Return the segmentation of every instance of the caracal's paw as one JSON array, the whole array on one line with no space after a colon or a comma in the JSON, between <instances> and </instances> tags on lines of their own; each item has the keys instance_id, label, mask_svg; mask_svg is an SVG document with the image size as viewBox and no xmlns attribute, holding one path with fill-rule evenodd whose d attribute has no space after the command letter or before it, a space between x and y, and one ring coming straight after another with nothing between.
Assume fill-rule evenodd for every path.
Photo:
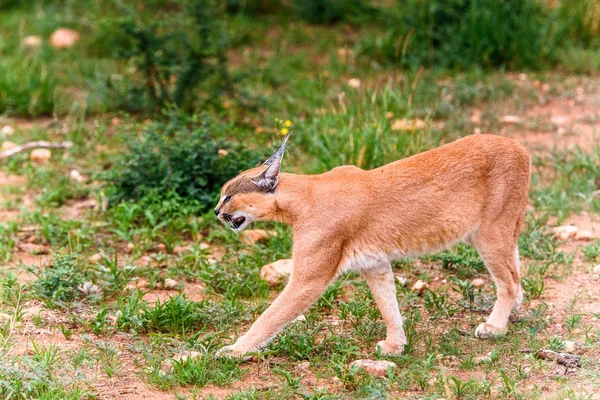
<instances>
[{"instance_id":1,"label":"caracal's paw","mask_svg":"<svg viewBox=\"0 0 600 400\"><path fill-rule=\"evenodd\" d=\"M249 356L244 356L249 352L238 349L235 345L225 346L216 352L215 356L218 358L241 358L246 361L252 358Z\"/></svg>"},{"instance_id":2,"label":"caracal's paw","mask_svg":"<svg viewBox=\"0 0 600 400\"><path fill-rule=\"evenodd\" d=\"M382 340L377 343L376 350L380 350L381 354L384 355L398 356L403 353L404 343L395 343Z\"/></svg>"},{"instance_id":3,"label":"caracal's paw","mask_svg":"<svg viewBox=\"0 0 600 400\"><path fill-rule=\"evenodd\" d=\"M507 334L508 328L506 327L495 327L486 323L482 323L475 329L475 337L481 339L491 339L504 336Z\"/></svg>"}]
</instances>

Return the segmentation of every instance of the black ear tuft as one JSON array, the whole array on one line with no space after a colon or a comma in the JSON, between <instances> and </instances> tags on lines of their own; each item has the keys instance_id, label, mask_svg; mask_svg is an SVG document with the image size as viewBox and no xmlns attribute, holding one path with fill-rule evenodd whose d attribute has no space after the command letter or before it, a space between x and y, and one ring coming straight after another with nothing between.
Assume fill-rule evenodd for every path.
<instances>
[{"instance_id":1,"label":"black ear tuft","mask_svg":"<svg viewBox=\"0 0 600 400\"><path fill-rule=\"evenodd\" d=\"M278 179L282 160L285 150L287 141L291 133L290 131L284 138L282 143L277 151L263 164L268 166L261 174L251 181L260 189L266 191L271 191L275 189L278 183Z\"/></svg>"}]
</instances>

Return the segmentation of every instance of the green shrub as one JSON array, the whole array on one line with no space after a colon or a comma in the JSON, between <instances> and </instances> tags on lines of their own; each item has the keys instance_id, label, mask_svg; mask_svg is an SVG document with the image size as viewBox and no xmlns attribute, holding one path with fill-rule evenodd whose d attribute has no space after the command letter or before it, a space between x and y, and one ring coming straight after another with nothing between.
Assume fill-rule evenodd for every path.
<instances>
[{"instance_id":1,"label":"green shrub","mask_svg":"<svg viewBox=\"0 0 600 400\"><path fill-rule=\"evenodd\" d=\"M153 19L138 17L132 14L119 20L120 35L124 34L127 39L120 43L119 55L135 67L132 71L134 83L125 85L120 92L121 102L134 111L152 108L174 107L192 109L202 104L218 102L224 92L234 97L239 94L233 89L239 78L231 75L227 67L227 52L229 44L222 17L210 0L180 0L170 9L162 10L163 14L160 18Z\"/></svg>"},{"instance_id":2,"label":"green shrub","mask_svg":"<svg viewBox=\"0 0 600 400\"><path fill-rule=\"evenodd\" d=\"M393 62L406 62L412 65L426 64L447 67L467 68L476 65L488 67L500 66L519 67L537 67L539 62L547 55L547 39L549 35L550 23L544 10L536 0L457 0L445 1L399 0L395 13L388 15L389 28L383 40L369 39L362 44L364 52L377 52L384 58Z\"/></svg>"},{"instance_id":3,"label":"green shrub","mask_svg":"<svg viewBox=\"0 0 600 400\"><path fill-rule=\"evenodd\" d=\"M193 121L179 119L173 114L169 123L154 123L147 128L141 140L137 138L129 143L128 149L106 178L111 186L110 190L112 203L126 200L143 201L150 209L157 205L165 206L167 199L169 208L162 215L178 212L184 203L191 212L201 212L207 210L213 206L223 184L241 171L256 166L263 158L263 152L250 150L243 145L220 138L206 120L196 127L190 127L184 123ZM229 152L219 157L219 150Z\"/></svg>"},{"instance_id":4,"label":"green shrub","mask_svg":"<svg viewBox=\"0 0 600 400\"><path fill-rule=\"evenodd\" d=\"M66 255L55 254L52 259L51 263L41 271L30 268L30 271L36 275L37 280L32 283L31 287L36 295L43 299L49 307L64 306L80 297L82 293L79 289L85 281L85 277L82 271L77 264L77 254L64 254Z\"/></svg>"},{"instance_id":5,"label":"green shrub","mask_svg":"<svg viewBox=\"0 0 600 400\"><path fill-rule=\"evenodd\" d=\"M367 0L295 0L296 11L299 17L308 22L318 24L323 24L337 22L357 22L372 19L375 14L375 9L371 6Z\"/></svg>"}]
</instances>

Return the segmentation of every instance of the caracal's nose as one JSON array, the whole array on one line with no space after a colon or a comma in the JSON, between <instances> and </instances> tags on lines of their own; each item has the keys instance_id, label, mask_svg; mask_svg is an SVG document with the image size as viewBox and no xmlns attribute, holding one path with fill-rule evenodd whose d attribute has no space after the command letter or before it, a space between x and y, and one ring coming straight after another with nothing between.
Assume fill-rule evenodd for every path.
<instances>
[{"instance_id":1,"label":"caracal's nose","mask_svg":"<svg viewBox=\"0 0 600 400\"><path fill-rule=\"evenodd\" d=\"M218 208L215 208L214 212L217 217L219 216L219 212Z\"/></svg>"}]
</instances>

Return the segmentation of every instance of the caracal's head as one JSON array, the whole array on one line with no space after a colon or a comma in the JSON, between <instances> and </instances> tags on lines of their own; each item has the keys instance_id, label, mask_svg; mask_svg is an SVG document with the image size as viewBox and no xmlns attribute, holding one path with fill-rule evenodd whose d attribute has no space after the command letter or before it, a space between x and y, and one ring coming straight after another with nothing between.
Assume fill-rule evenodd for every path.
<instances>
[{"instance_id":1,"label":"caracal's head","mask_svg":"<svg viewBox=\"0 0 600 400\"><path fill-rule=\"evenodd\" d=\"M276 209L275 196L274 196L279 180L280 167L285 148L289 135L288 133L277 151L259 167L247 170L230 180L223 186L219 201L214 211L217 218L229 225L233 231L239 232L246 228L251 222L265 220L272 220Z\"/></svg>"}]
</instances>

